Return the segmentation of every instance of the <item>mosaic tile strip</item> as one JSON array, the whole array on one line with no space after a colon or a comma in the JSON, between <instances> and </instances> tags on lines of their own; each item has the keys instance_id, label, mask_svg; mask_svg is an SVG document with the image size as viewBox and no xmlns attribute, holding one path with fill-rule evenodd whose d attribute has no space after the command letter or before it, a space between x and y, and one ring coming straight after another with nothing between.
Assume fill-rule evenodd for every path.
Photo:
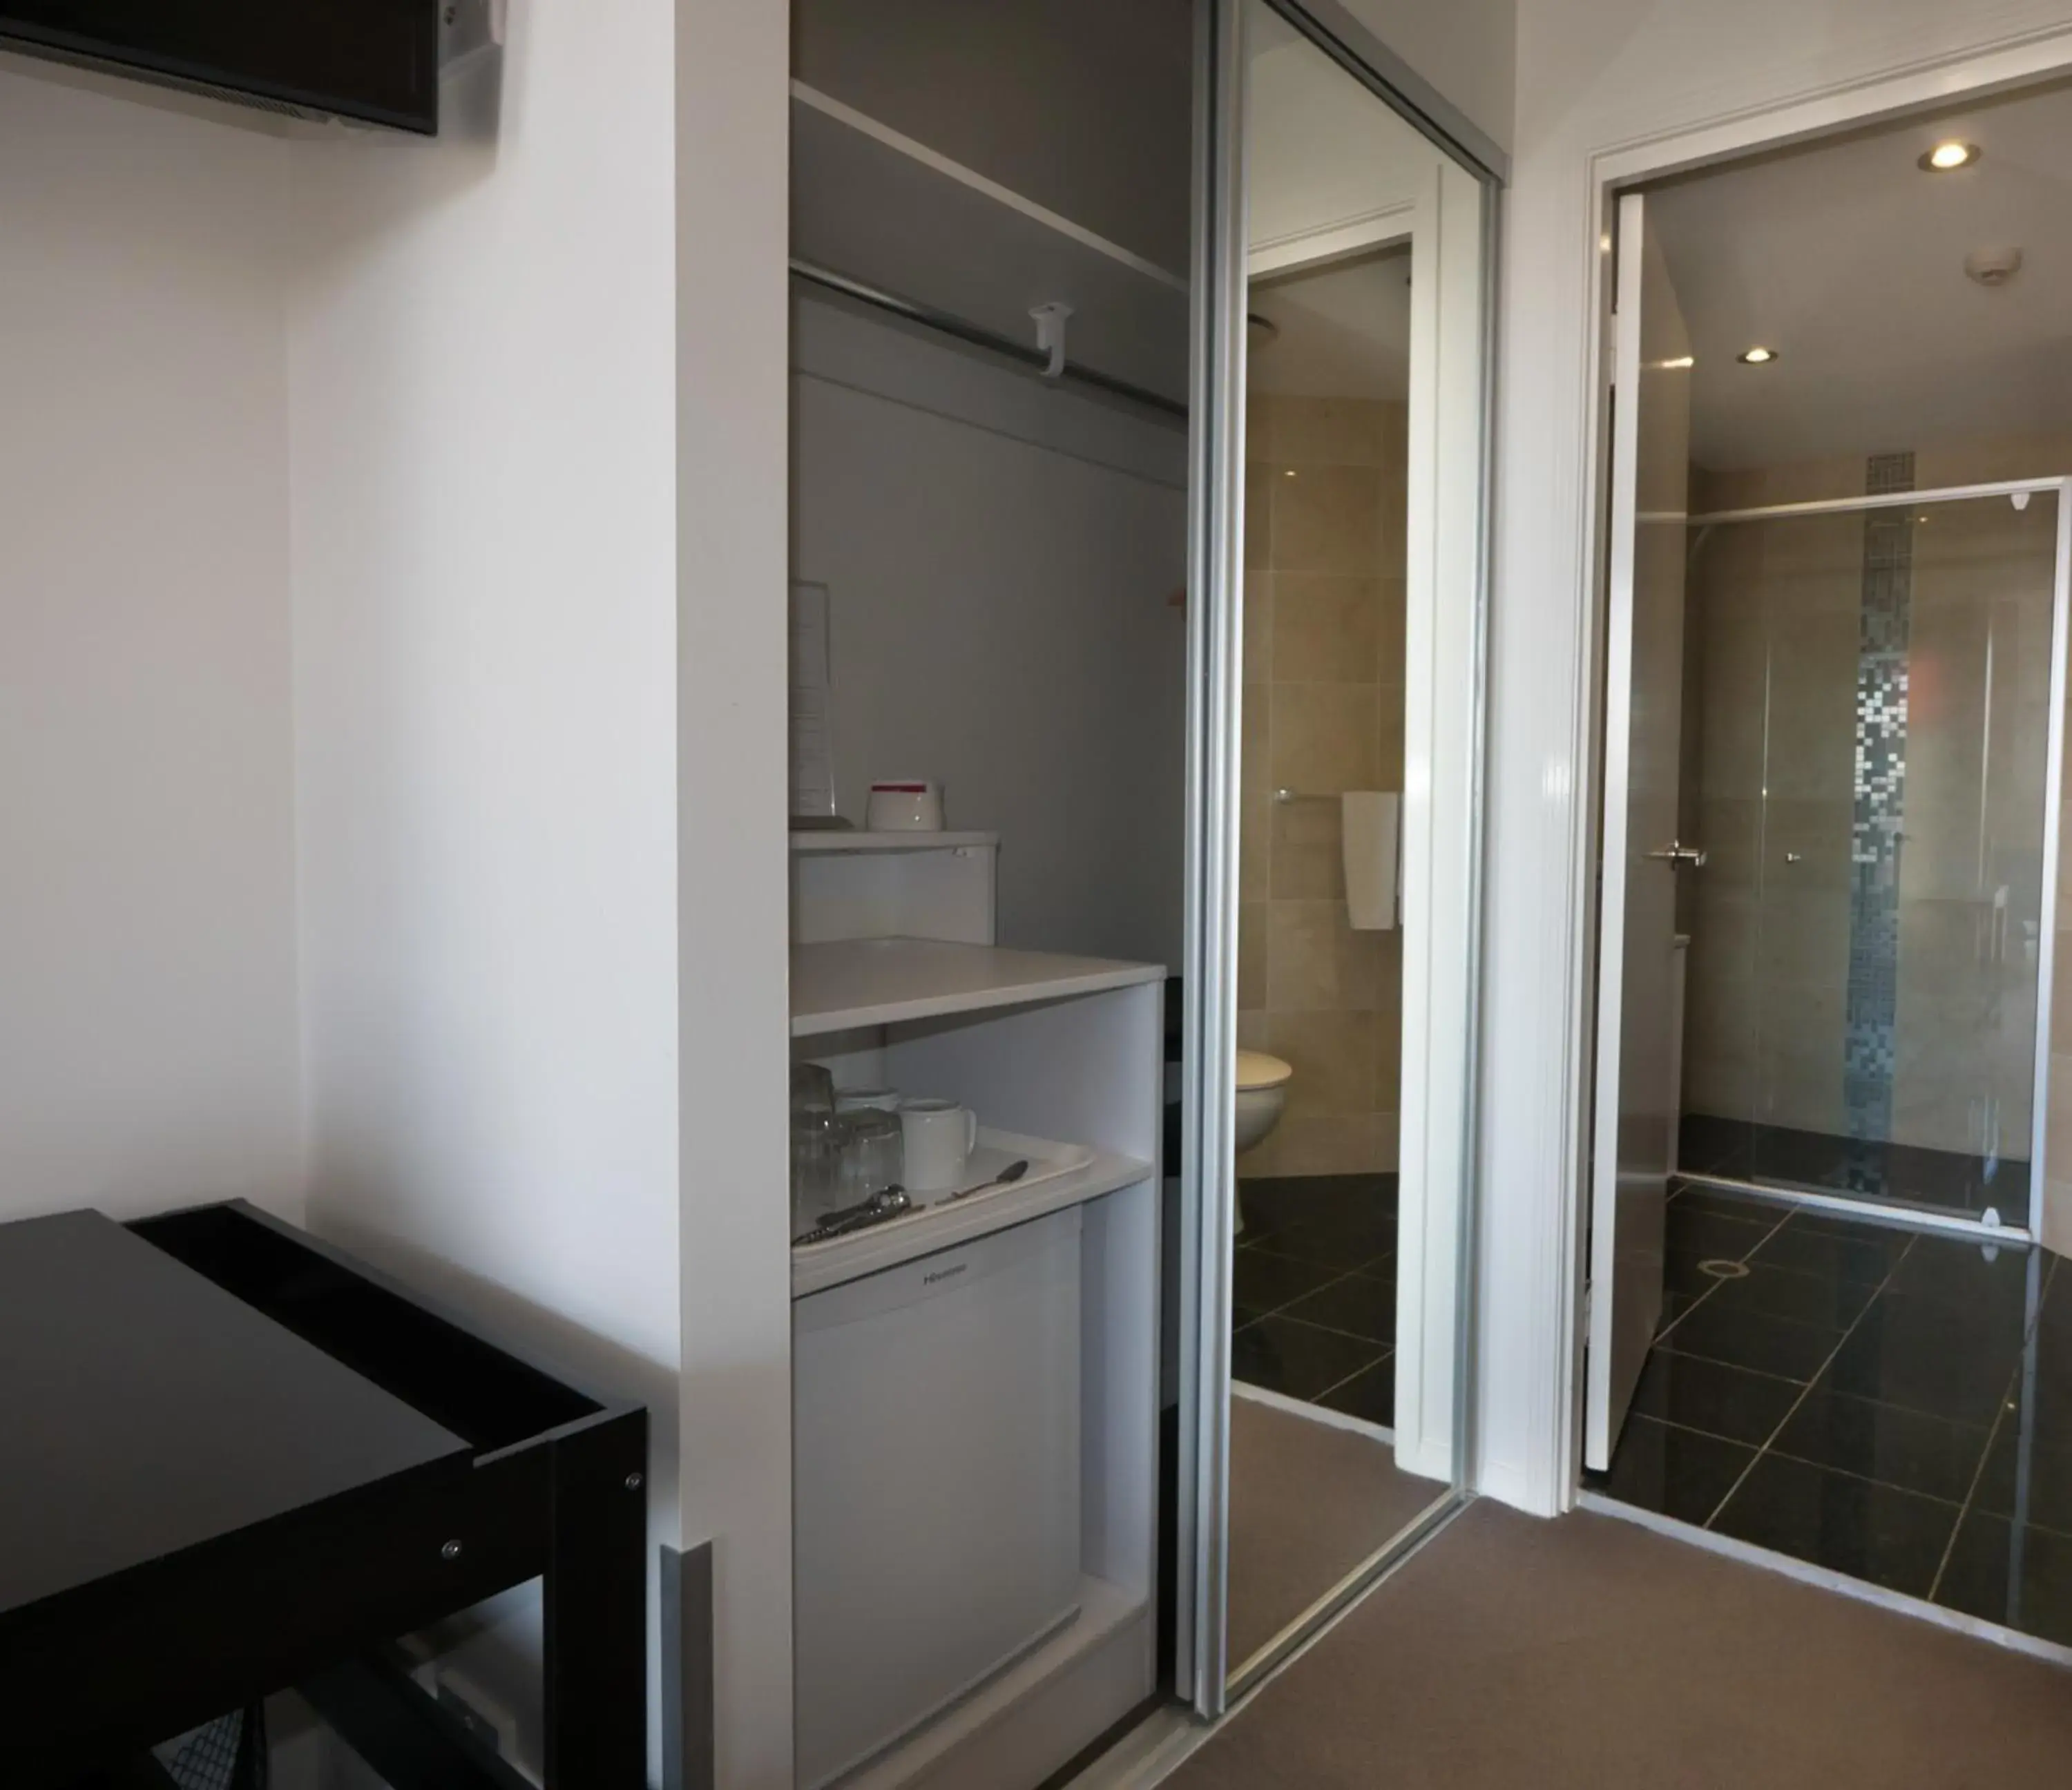
<instances>
[{"instance_id":1,"label":"mosaic tile strip","mask_svg":"<svg viewBox=\"0 0 2072 1790\"><path fill-rule=\"evenodd\" d=\"M1908 722L1908 667L1913 551L1913 515L1909 507L1868 511L1865 516L1856 693L1850 946L1844 1045L1844 1098L1852 1139L1874 1144L1889 1139L1892 1125L1897 987L1899 885ZM1910 453L1872 457L1866 464L1865 491L1871 495L1914 488L1914 455ZM1849 1166L1849 1184L1870 1190L1877 1170L1866 1152L1863 1163Z\"/></svg>"}]
</instances>

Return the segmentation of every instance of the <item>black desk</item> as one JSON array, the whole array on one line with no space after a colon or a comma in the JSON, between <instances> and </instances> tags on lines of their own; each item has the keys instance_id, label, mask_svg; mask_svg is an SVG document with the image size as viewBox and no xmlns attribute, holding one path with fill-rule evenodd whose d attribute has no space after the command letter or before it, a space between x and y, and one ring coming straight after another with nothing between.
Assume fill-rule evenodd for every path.
<instances>
[{"instance_id":1,"label":"black desk","mask_svg":"<svg viewBox=\"0 0 2072 1790\"><path fill-rule=\"evenodd\" d=\"M11 1789L151 1780L128 1763L151 1743L293 1686L393 1785L512 1786L523 1781L416 1688L387 1649L393 1640L532 1578L544 1579L546 1772L550 1790L630 1790L645 1783L645 1413L590 1397L412 1297L352 1259L245 1205L225 1204L123 1225L83 1212L0 1225L0 1779Z\"/></svg>"}]
</instances>

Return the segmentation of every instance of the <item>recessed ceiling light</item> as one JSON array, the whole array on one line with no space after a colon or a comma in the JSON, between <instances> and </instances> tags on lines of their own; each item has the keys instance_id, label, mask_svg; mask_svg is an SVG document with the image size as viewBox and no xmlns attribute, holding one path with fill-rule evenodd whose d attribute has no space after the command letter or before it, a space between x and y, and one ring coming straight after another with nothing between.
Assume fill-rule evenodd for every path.
<instances>
[{"instance_id":1,"label":"recessed ceiling light","mask_svg":"<svg viewBox=\"0 0 2072 1790\"><path fill-rule=\"evenodd\" d=\"M1778 358L1778 351L1770 347L1758 345L1753 346L1741 352L1737 358L1741 363L1747 365L1760 365L1770 363Z\"/></svg>"},{"instance_id":2,"label":"recessed ceiling light","mask_svg":"<svg viewBox=\"0 0 2072 1790\"><path fill-rule=\"evenodd\" d=\"M1695 356L1687 355L1665 359L1659 363L1663 370L1679 370L1692 368L1695 365Z\"/></svg>"},{"instance_id":3,"label":"recessed ceiling light","mask_svg":"<svg viewBox=\"0 0 2072 1790\"><path fill-rule=\"evenodd\" d=\"M1925 170L1934 172L1951 171L1972 164L1980 158L1982 152L1978 146L1959 141L1951 140L1938 143L1920 157L1917 165Z\"/></svg>"}]
</instances>

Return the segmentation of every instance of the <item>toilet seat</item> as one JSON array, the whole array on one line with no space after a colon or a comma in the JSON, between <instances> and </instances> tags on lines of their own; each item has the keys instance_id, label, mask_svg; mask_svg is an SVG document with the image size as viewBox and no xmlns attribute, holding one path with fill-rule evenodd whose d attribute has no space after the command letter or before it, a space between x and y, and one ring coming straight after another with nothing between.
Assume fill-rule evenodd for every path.
<instances>
[{"instance_id":1,"label":"toilet seat","mask_svg":"<svg viewBox=\"0 0 2072 1790\"><path fill-rule=\"evenodd\" d=\"M1264 1053L1240 1049L1235 1056L1235 1088L1240 1093L1278 1088L1290 1080L1294 1072L1291 1065L1283 1060Z\"/></svg>"}]
</instances>

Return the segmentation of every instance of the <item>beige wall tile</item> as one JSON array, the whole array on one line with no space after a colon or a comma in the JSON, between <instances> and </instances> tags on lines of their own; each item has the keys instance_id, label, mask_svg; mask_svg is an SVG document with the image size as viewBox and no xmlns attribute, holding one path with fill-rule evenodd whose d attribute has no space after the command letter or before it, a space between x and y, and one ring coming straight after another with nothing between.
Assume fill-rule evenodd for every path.
<instances>
[{"instance_id":1,"label":"beige wall tile","mask_svg":"<svg viewBox=\"0 0 2072 1790\"><path fill-rule=\"evenodd\" d=\"M1272 394L1254 392L1247 393L1245 456L1248 462L1271 462L1274 454L1276 428L1281 400Z\"/></svg>"},{"instance_id":2,"label":"beige wall tile","mask_svg":"<svg viewBox=\"0 0 2072 1790\"><path fill-rule=\"evenodd\" d=\"M1377 582L1378 620L1375 680L1383 684L1404 683L1407 676L1405 632L1407 617L1407 581L1403 577L1383 575Z\"/></svg>"},{"instance_id":3,"label":"beige wall tile","mask_svg":"<svg viewBox=\"0 0 2072 1790\"><path fill-rule=\"evenodd\" d=\"M1696 876L1705 893L1744 892L1753 894L1762 885L1761 830L1764 804L1754 796L1700 796L1697 806L1696 844L1708 852L1708 862L1696 872L1678 871L1679 876Z\"/></svg>"},{"instance_id":4,"label":"beige wall tile","mask_svg":"<svg viewBox=\"0 0 2072 1790\"><path fill-rule=\"evenodd\" d=\"M1400 440L1406 430L1401 408L1367 400L1277 396L1273 400L1272 457L1278 462L1298 466L1326 462L1377 468L1400 460L1391 437Z\"/></svg>"},{"instance_id":5,"label":"beige wall tile","mask_svg":"<svg viewBox=\"0 0 2072 1790\"><path fill-rule=\"evenodd\" d=\"M1403 693L1400 687L1377 688L1377 749L1375 789L1400 792L1404 787L1406 757L1404 731L1402 716Z\"/></svg>"},{"instance_id":6,"label":"beige wall tile","mask_svg":"<svg viewBox=\"0 0 2072 1790\"><path fill-rule=\"evenodd\" d=\"M1266 1004L1268 951L1268 903L1241 900L1239 910L1239 956L1237 1000L1240 1010L1264 1008Z\"/></svg>"},{"instance_id":7,"label":"beige wall tile","mask_svg":"<svg viewBox=\"0 0 2072 1790\"><path fill-rule=\"evenodd\" d=\"M1383 576L1402 577L1407 573L1408 502L1407 473L1400 468L1382 471L1379 490L1379 570Z\"/></svg>"},{"instance_id":8,"label":"beige wall tile","mask_svg":"<svg viewBox=\"0 0 2072 1790\"><path fill-rule=\"evenodd\" d=\"M1847 893L1852 881L1853 802L1844 797L1812 799L1779 796L1762 805L1764 875L1793 889Z\"/></svg>"},{"instance_id":9,"label":"beige wall tile","mask_svg":"<svg viewBox=\"0 0 2072 1790\"><path fill-rule=\"evenodd\" d=\"M1289 1086L1286 1117L1290 1119L1322 1117L1361 1117L1379 1110L1375 1030L1368 1014L1351 1012L1269 1012L1268 1029L1271 1052L1289 1063L1295 1073Z\"/></svg>"},{"instance_id":10,"label":"beige wall tile","mask_svg":"<svg viewBox=\"0 0 2072 1790\"><path fill-rule=\"evenodd\" d=\"M1240 802L1239 878L1240 901L1265 901L1271 895L1271 838L1272 803L1266 790L1241 790Z\"/></svg>"},{"instance_id":11,"label":"beige wall tile","mask_svg":"<svg viewBox=\"0 0 2072 1790\"><path fill-rule=\"evenodd\" d=\"M1277 475L1271 466L1253 462L1246 467L1244 561L1246 569L1270 568L1273 564L1273 496Z\"/></svg>"},{"instance_id":12,"label":"beige wall tile","mask_svg":"<svg viewBox=\"0 0 2072 1790\"><path fill-rule=\"evenodd\" d=\"M1850 903L1844 892L1772 889L1765 891L1758 920L1757 974L1764 982L1784 987L1835 987L1847 985L1851 935Z\"/></svg>"},{"instance_id":13,"label":"beige wall tile","mask_svg":"<svg viewBox=\"0 0 2072 1790\"><path fill-rule=\"evenodd\" d=\"M1249 1158L1240 1166L1240 1175L1268 1172L1277 1175L1301 1176L1381 1172L1394 1167L1394 1152L1386 1147L1378 1115L1287 1119L1261 1148L1272 1152L1271 1168L1264 1171L1250 1167Z\"/></svg>"},{"instance_id":14,"label":"beige wall tile","mask_svg":"<svg viewBox=\"0 0 2072 1790\"><path fill-rule=\"evenodd\" d=\"M2051 1008L2052 1022L2051 1041L2054 1049L2072 1050L2072 926L2061 927L2056 934L2055 968L2053 980ZM2062 918L2072 922L2072 909L2060 909ZM2072 1159L2063 1164L2072 1172Z\"/></svg>"},{"instance_id":15,"label":"beige wall tile","mask_svg":"<svg viewBox=\"0 0 2072 1790\"><path fill-rule=\"evenodd\" d=\"M1272 806L1272 892L1276 899L1343 901L1345 891L1340 807L1331 800L1298 800Z\"/></svg>"},{"instance_id":16,"label":"beige wall tile","mask_svg":"<svg viewBox=\"0 0 2072 1790\"><path fill-rule=\"evenodd\" d=\"M1274 680L1280 682L1373 683L1379 656L1381 597L1379 581L1372 578L1331 574L1285 572L1276 574L1272 648Z\"/></svg>"},{"instance_id":17,"label":"beige wall tile","mask_svg":"<svg viewBox=\"0 0 2072 1790\"><path fill-rule=\"evenodd\" d=\"M1276 581L1272 573L1255 569L1244 573L1241 678L1245 683L1270 683L1273 675L1272 640L1275 622Z\"/></svg>"},{"instance_id":18,"label":"beige wall tile","mask_svg":"<svg viewBox=\"0 0 2072 1790\"><path fill-rule=\"evenodd\" d=\"M1270 564L1274 569L1371 575L1386 568L1383 558L1383 502L1380 475L1372 468L1321 466L1301 468L1276 468L1272 476L1272 536Z\"/></svg>"},{"instance_id":19,"label":"beige wall tile","mask_svg":"<svg viewBox=\"0 0 2072 1790\"><path fill-rule=\"evenodd\" d=\"M2047 1163L2062 1170L2072 1163L2072 1053L2052 1053L2049 1069L2049 1100L2045 1119ZM2072 1179L2072 1176L2059 1176L2059 1179Z\"/></svg>"},{"instance_id":20,"label":"beige wall tile","mask_svg":"<svg viewBox=\"0 0 2072 1790\"><path fill-rule=\"evenodd\" d=\"M1347 789L1378 788L1379 748L1376 693L1373 686L1280 684L1272 688L1271 719L1272 785L1312 794L1335 794Z\"/></svg>"},{"instance_id":21,"label":"beige wall tile","mask_svg":"<svg viewBox=\"0 0 2072 1790\"><path fill-rule=\"evenodd\" d=\"M1262 683L1248 683L1241 687L1240 795L1240 889L1241 899L1264 900L1271 892L1270 860L1272 780L1270 744L1271 687Z\"/></svg>"},{"instance_id":22,"label":"beige wall tile","mask_svg":"<svg viewBox=\"0 0 2072 1790\"><path fill-rule=\"evenodd\" d=\"M1276 1014L1336 1010L1372 1010L1379 1003L1383 986L1381 933L1351 930L1342 901L1275 901L1269 903L1266 1006Z\"/></svg>"}]
</instances>

